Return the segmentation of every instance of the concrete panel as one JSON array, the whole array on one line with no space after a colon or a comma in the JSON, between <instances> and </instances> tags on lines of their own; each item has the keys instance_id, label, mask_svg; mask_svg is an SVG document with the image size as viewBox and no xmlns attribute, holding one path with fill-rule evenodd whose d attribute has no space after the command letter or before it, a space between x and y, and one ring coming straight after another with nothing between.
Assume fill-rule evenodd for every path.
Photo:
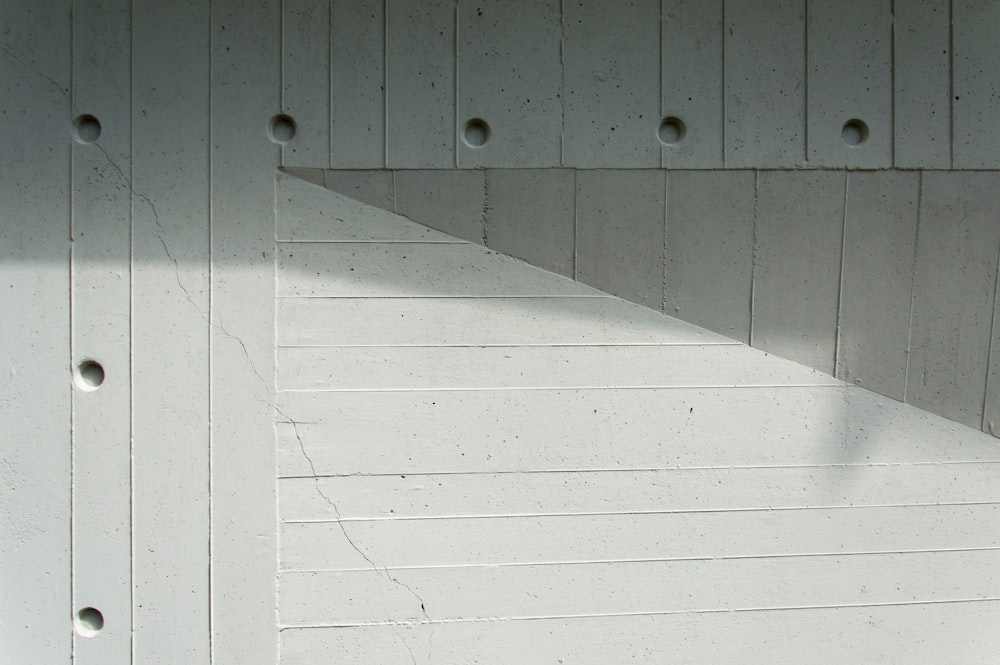
<instances>
[{"instance_id":1,"label":"concrete panel","mask_svg":"<svg viewBox=\"0 0 1000 665\"><path fill-rule=\"evenodd\" d=\"M633 470L535 470L531 472L444 474L342 475L318 478L287 478L279 480L282 522L328 521L339 516L355 520L493 516L504 517L551 514L579 515L584 513L689 512L700 510L730 510L737 506L766 506L777 509L844 506L845 492L850 492L852 506L865 507L892 504L916 505L942 503L992 502L1000 475L1000 464L993 462L963 466L966 482L956 484L954 469L946 465L876 465L764 468L668 468ZM341 496L337 512L322 496ZM976 589L982 591L981 581L975 581ZM316 492L317 483L324 493Z\"/></svg>"},{"instance_id":2,"label":"concrete panel","mask_svg":"<svg viewBox=\"0 0 1000 665\"><path fill-rule=\"evenodd\" d=\"M386 6L387 45L386 50L387 75L386 92L387 123L386 136L386 166L397 168L436 168L455 167L457 159L455 105L456 31L457 11L455 0L428 0L418 3L407 0L388 0Z\"/></svg>"},{"instance_id":3,"label":"concrete panel","mask_svg":"<svg viewBox=\"0 0 1000 665\"><path fill-rule=\"evenodd\" d=\"M901 168L950 168L951 164L951 50L950 0L911 0L894 4L894 111L895 115L894 166Z\"/></svg>"},{"instance_id":4,"label":"concrete panel","mask_svg":"<svg viewBox=\"0 0 1000 665\"><path fill-rule=\"evenodd\" d=\"M661 147L661 166L674 168L722 168L724 161L724 90L723 77L724 53L723 0L703 0L699 2L687 2L683 0L662 0L662 97L661 118L678 118L683 124L683 133L678 142ZM663 135L669 141L671 136Z\"/></svg>"},{"instance_id":5,"label":"concrete panel","mask_svg":"<svg viewBox=\"0 0 1000 665\"><path fill-rule=\"evenodd\" d=\"M753 307L751 342L755 346L831 374L834 370L844 215L845 173L828 171L772 171L759 173L757 215L755 233Z\"/></svg>"},{"instance_id":6,"label":"concrete panel","mask_svg":"<svg viewBox=\"0 0 1000 665\"><path fill-rule=\"evenodd\" d=\"M133 282L132 286L133 412L133 489L134 651L137 660L153 663L208 662L210 657L210 405L209 287L210 223L210 2L197 0L180 12L170 2L133 2L132 124L133 132ZM255 118L256 131L265 131L266 109Z\"/></svg>"},{"instance_id":7,"label":"concrete panel","mask_svg":"<svg viewBox=\"0 0 1000 665\"><path fill-rule=\"evenodd\" d=\"M765 168L798 166L804 162L806 141L805 0L754 0L750 2L726 0L725 61L725 166L732 168L758 167Z\"/></svg>"},{"instance_id":8,"label":"concrete panel","mask_svg":"<svg viewBox=\"0 0 1000 665\"><path fill-rule=\"evenodd\" d=\"M553 469L587 471L685 467L840 466L914 464L934 466L949 462L997 461L995 439L930 413L859 388L840 384L803 388L706 389L508 390L499 391L301 392L281 394L281 409L301 424L294 432L287 424L277 429L279 477L319 474L326 476L504 472ZM367 446L344 446L341 441L366 440ZM299 437L307 450L313 467L303 455ZM404 448L395 444L401 439L408 441ZM385 413L399 415L387 421Z\"/></svg>"},{"instance_id":9,"label":"concrete panel","mask_svg":"<svg viewBox=\"0 0 1000 665\"><path fill-rule=\"evenodd\" d=\"M71 155L70 144L71 18L68 1L51 0L33 3L0 2L0 130L4 136L0 165L0 295L4 323L0 324L0 363L5 377L0 383L0 450L0 589L0 646L4 660L14 663L50 662L59 665L71 664L73 650L71 576L71 446L70 245Z\"/></svg>"},{"instance_id":10,"label":"concrete panel","mask_svg":"<svg viewBox=\"0 0 1000 665\"><path fill-rule=\"evenodd\" d=\"M212 0L212 62L211 254L210 415L211 433L211 520L212 665L269 665L277 660L277 636L274 630L274 614L276 538L272 527L277 501L270 479L274 462L273 426L274 420L275 175L281 150L257 124L262 110L279 108L281 100L281 15L289 5L278 0L262 0L248 5L240 0ZM316 6L316 21L326 17Z\"/></svg>"},{"instance_id":11,"label":"concrete panel","mask_svg":"<svg viewBox=\"0 0 1000 665\"><path fill-rule=\"evenodd\" d=\"M373 559L394 567L453 566L467 564L493 565L497 564L652 559L719 558L725 555L768 555L849 552L866 553L928 549L948 549L961 542L965 548L998 547L1000 540L997 530L982 528L1000 517L1000 506L990 504L977 506L920 506L874 507L863 509L780 511L761 507L756 510L683 513L668 512L622 515L529 516L499 520L492 517L427 520L370 520L349 522L353 538ZM358 553L345 541L337 522L289 523L281 525L282 570L318 570L357 567ZM789 663L800 663L801 654L797 654Z\"/></svg>"},{"instance_id":12,"label":"concrete panel","mask_svg":"<svg viewBox=\"0 0 1000 665\"><path fill-rule=\"evenodd\" d=\"M396 210L395 195L394 172L387 170L365 170L361 171L343 170L326 170L324 184L326 188L358 201L392 212Z\"/></svg>"},{"instance_id":13,"label":"concrete panel","mask_svg":"<svg viewBox=\"0 0 1000 665\"><path fill-rule=\"evenodd\" d=\"M671 171L667 177L666 250L664 309L666 313L744 342L749 342L753 241L753 215L756 192L755 174L749 171Z\"/></svg>"},{"instance_id":14,"label":"concrete panel","mask_svg":"<svg viewBox=\"0 0 1000 665\"><path fill-rule=\"evenodd\" d=\"M378 168L386 166L386 108L385 85L386 81L385 0L334 0L331 4L332 27L330 32L332 61L330 110L331 126L330 166L337 168Z\"/></svg>"},{"instance_id":15,"label":"concrete panel","mask_svg":"<svg viewBox=\"0 0 1000 665\"><path fill-rule=\"evenodd\" d=\"M396 212L420 223L462 239L484 244L487 193L485 183L485 172L481 170L415 170L395 172Z\"/></svg>"},{"instance_id":16,"label":"concrete panel","mask_svg":"<svg viewBox=\"0 0 1000 665\"><path fill-rule=\"evenodd\" d=\"M457 104L459 140L457 144L457 165L463 167L482 166L505 167L551 167L560 165L562 115L561 0L460 0L458 4ZM475 146L481 138L471 135L464 141L465 124L472 119L483 119L490 129L486 144Z\"/></svg>"},{"instance_id":17,"label":"concrete panel","mask_svg":"<svg viewBox=\"0 0 1000 665\"><path fill-rule=\"evenodd\" d=\"M744 607L739 611L671 614L548 618L544 620L431 623L401 629L394 624L349 628L290 629L283 633L282 665L308 665L318 658L335 663L348 660L359 652L381 663L413 663L410 652L424 654L432 644L432 658L416 662L478 662L569 663L588 665L624 661L640 665L675 662L697 665L757 661L771 665L798 665L806 655L813 663L924 662L989 663L1000 647L1000 638L992 628L1000 618L1000 601L973 601L936 604L915 603L901 606L811 607L807 610ZM632 583L642 585L644 578L637 576Z\"/></svg>"},{"instance_id":18,"label":"concrete panel","mask_svg":"<svg viewBox=\"0 0 1000 665\"><path fill-rule=\"evenodd\" d=\"M953 168L990 169L1000 168L1000 132L996 131L1000 123L1000 87L997 82L997 73L1000 69L1000 51L997 47L997 28L1000 24L1000 4L984 0L955 0L952 5L952 37L953 49L952 74Z\"/></svg>"},{"instance_id":19,"label":"concrete panel","mask_svg":"<svg viewBox=\"0 0 1000 665\"><path fill-rule=\"evenodd\" d=\"M565 3L563 21L564 104L563 165L582 168L637 168L660 166L660 146L656 135L660 109L660 0L626 0L616 3L590 1Z\"/></svg>"},{"instance_id":20,"label":"concrete panel","mask_svg":"<svg viewBox=\"0 0 1000 665\"><path fill-rule=\"evenodd\" d=\"M884 168L892 165L893 117L892 36L892 0L808 0L807 98L808 102L807 156L810 166Z\"/></svg>"},{"instance_id":21,"label":"concrete panel","mask_svg":"<svg viewBox=\"0 0 1000 665\"><path fill-rule=\"evenodd\" d=\"M330 140L331 124L331 23L330 10L333 3L329 0L285 0L282 4L281 36L282 80L281 110L293 118L296 124L295 137L282 147L282 164L317 167L329 165L331 150ZM270 50L270 26L260 26L254 37L265 40L257 45L260 50Z\"/></svg>"},{"instance_id":22,"label":"concrete panel","mask_svg":"<svg viewBox=\"0 0 1000 665\"><path fill-rule=\"evenodd\" d=\"M324 347L286 347L278 350L279 390L380 390L545 388L549 389L634 387L639 388L678 387L834 385L833 378L789 361L772 358L741 345L671 345L641 346L612 344L601 346L534 347L366 347L346 348Z\"/></svg>"},{"instance_id":23,"label":"concrete panel","mask_svg":"<svg viewBox=\"0 0 1000 665\"><path fill-rule=\"evenodd\" d=\"M918 215L919 174L910 172L882 171L878 172L850 172L848 176L839 336L836 373L838 377L899 400L903 399L907 358L914 255Z\"/></svg>"},{"instance_id":24,"label":"concrete panel","mask_svg":"<svg viewBox=\"0 0 1000 665\"><path fill-rule=\"evenodd\" d=\"M278 303L278 342L282 345L354 346L375 344L388 346L409 345L568 345L620 343L643 344L729 344L733 341L676 319L610 296L585 297L505 298L384 298L364 300L349 298L282 298ZM342 324L347 320L354 322L349 328ZM406 326L397 325L404 318Z\"/></svg>"},{"instance_id":25,"label":"concrete panel","mask_svg":"<svg viewBox=\"0 0 1000 665\"><path fill-rule=\"evenodd\" d=\"M577 209L576 253L576 279L595 287L654 309L661 309L663 295L664 228L665 204L665 176L662 170L623 170L619 171L581 171L577 173L576 203Z\"/></svg>"},{"instance_id":26,"label":"concrete panel","mask_svg":"<svg viewBox=\"0 0 1000 665\"><path fill-rule=\"evenodd\" d=\"M387 594L384 572L369 570L282 573L281 625L314 626L318 624L361 625L384 621L387 613L394 617L422 616L415 596L422 600L431 619L488 619L498 616L513 619L546 616L612 615L752 607L787 607L897 603L920 599L989 598L988 590L1000 583L1000 556L995 552L920 552L802 557L787 559L765 558L665 561L592 562L573 564L415 569L397 572L414 594ZM953 570L966 571L959 581L952 580Z\"/></svg>"},{"instance_id":27,"label":"concrete panel","mask_svg":"<svg viewBox=\"0 0 1000 665\"><path fill-rule=\"evenodd\" d=\"M575 193L575 170L540 169L488 170L485 175L487 197L485 238L487 246L563 276L574 277Z\"/></svg>"},{"instance_id":28,"label":"concrete panel","mask_svg":"<svg viewBox=\"0 0 1000 665\"><path fill-rule=\"evenodd\" d=\"M75 608L96 607L101 613L105 624L97 638L74 635L74 662L83 665L132 661L131 369L131 222L132 196L130 191L131 151L130 65L131 37L130 1L82 1L74 3L73 75L74 105L97 118L102 131L96 144L73 144L72 305L73 363L90 359L103 367L104 379L98 389L78 382L73 393L73 593Z\"/></svg>"},{"instance_id":29,"label":"concrete panel","mask_svg":"<svg viewBox=\"0 0 1000 665\"><path fill-rule=\"evenodd\" d=\"M924 172L923 177L914 283L911 341L905 398L908 402L975 428L981 427L994 305L1000 232L996 213L1000 206L1000 173Z\"/></svg>"}]
</instances>

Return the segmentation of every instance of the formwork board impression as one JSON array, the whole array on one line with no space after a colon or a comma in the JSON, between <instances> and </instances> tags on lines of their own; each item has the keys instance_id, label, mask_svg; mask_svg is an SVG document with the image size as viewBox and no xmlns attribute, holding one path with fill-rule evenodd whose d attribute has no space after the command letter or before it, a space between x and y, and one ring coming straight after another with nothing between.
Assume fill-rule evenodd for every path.
<instances>
[{"instance_id":1,"label":"formwork board impression","mask_svg":"<svg viewBox=\"0 0 1000 665\"><path fill-rule=\"evenodd\" d=\"M810 166L884 168L891 166L894 129L892 109L892 0L807 0L807 98L808 162Z\"/></svg>"},{"instance_id":2,"label":"formwork board impression","mask_svg":"<svg viewBox=\"0 0 1000 665\"><path fill-rule=\"evenodd\" d=\"M0 124L5 136L0 171L4 200L0 213L0 302L6 310L0 332L0 358L6 376L0 387L3 406L3 461L0 465L0 514L0 572L5 602L0 605L0 639L7 659L69 663L72 653L71 506L71 403L74 389L67 366L70 362L70 272L71 105L71 18L60 2L0 3L0 90L2 94ZM50 156L51 162L35 159L36 153Z\"/></svg>"},{"instance_id":3,"label":"formwork board impression","mask_svg":"<svg viewBox=\"0 0 1000 665\"><path fill-rule=\"evenodd\" d=\"M90 130L100 130L96 142L73 143L72 246L72 349L79 376L73 392L73 516L73 592L75 612L90 608L99 613L104 624L93 638L85 630L94 631L96 614L91 613L90 626L75 632L73 656L76 663L128 662L132 652L132 497L131 284L132 193L130 187L132 133L130 100L131 72L127 55L130 48L130 3L122 2L76 2L73 15L73 104L92 118ZM102 29L92 27L99 21Z\"/></svg>"},{"instance_id":4,"label":"formwork board impression","mask_svg":"<svg viewBox=\"0 0 1000 665\"><path fill-rule=\"evenodd\" d=\"M133 652L152 662L184 659L206 663L210 657L210 461L209 376L210 372L209 305L210 127L211 6L208 1L191 2L183 15L164 3L138 3L133 7L132 42L138 45L132 60L132 163L133 215L132 256L133 441L133 555ZM266 115L258 126L264 131Z\"/></svg>"},{"instance_id":5,"label":"formwork board impression","mask_svg":"<svg viewBox=\"0 0 1000 665\"><path fill-rule=\"evenodd\" d=\"M460 167L551 167L560 165L563 119L561 42L562 4L559 0L464 0L457 3L456 104L456 165Z\"/></svg>"},{"instance_id":6,"label":"formwork board impression","mask_svg":"<svg viewBox=\"0 0 1000 665\"><path fill-rule=\"evenodd\" d=\"M568 2L563 5L563 85L564 91L563 166L579 168L638 168L659 166L661 145L657 138L660 104L660 0L629 0L614 5L590 2Z\"/></svg>"},{"instance_id":7,"label":"formwork board impression","mask_svg":"<svg viewBox=\"0 0 1000 665\"><path fill-rule=\"evenodd\" d=\"M279 553L278 621L282 664L305 664L319 658L369 658L412 665L473 657L528 662L661 662L682 653L685 662L710 663L744 657L797 664L805 652L819 662L937 658L987 663L1000 645L990 627L1000 613L996 584L1000 561L1000 459L994 438L816 371L469 243L450 241L405 219L284 176L278 196L297 195L279 207L279 228L295 229L294 241L279 241L277 309L277 465ZM844 214L843 172L821 182L798 174L766 175L764 198L781 188L828 193L816 206L802 202L757 238L775 270L763 284L791 291L799 264L780 261L779 251L800 250L802 263L829 262L839 270ZM881 194L909 201L911 180L865 174L858 181L858 203L878 201ZM832 258L806 241L835 210ZM719 176L753 198L754 173ZM859 217L859 232L888 219L876 204L873 217ZM596 184L614 182L605 173L591 172Z\"/></svg>"}]
</instances>

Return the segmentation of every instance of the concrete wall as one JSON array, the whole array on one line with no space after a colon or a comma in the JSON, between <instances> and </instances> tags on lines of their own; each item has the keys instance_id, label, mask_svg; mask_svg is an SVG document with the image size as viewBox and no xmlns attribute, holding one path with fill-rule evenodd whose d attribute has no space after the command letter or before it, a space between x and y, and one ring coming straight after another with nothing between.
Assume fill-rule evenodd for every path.
<instances>
[{"instance_id":1,"label":"concrete wall","mask_svg":"<svg viewBox=\"0 0 1000 665\"><path fill-rule=\"evenodd\" d=\"M571 169L341 170L292 169L327 187L626 298L962 423L992 433L996 407L992 344L1000 231L1000 171L794 169L790 170Z\"/></svg>"},{"instance_id":2,"label":"concrete wall","mask_svg":"<svg viewBox=\"0 0 1000 665\"><path fill-rule=\"evenodd\" d=\"M471 212L463 222L477 229L485 219L479 196L504 217L542 208L549 221L576 210L572 261L565 242L568 227L495 226L491 237L514 252L527 237L534 260L562 270L572 264L580 277L655 306L665 271L697 282L699 248L676 266L652 243L671 212L679 179L690 178L690 217L734 224L732 252L745 263L747 220L756 220L754 274L755 334L779 351L820 348L829 357L831 275L845 275L838 321L866 320L869 306L908 338L910 400L978 427L997 406L992 349L997 251L994 172L1000 164L994 33L1000 5L970 0L895 3L881 2L498 2L374 0L185 0L18 0L0 3L0 124L4 147L0 175L0 273L2 277L3 459L0 469L4 597L22 599L0 607L0 644L14 662L50 662L274 662L273 252L274 168L399 169L390 191L416 215L428 192L450 192L451 169L552 167L614 171L555 172L523 186L542 194L544 209L520 193L522 175L474 172L456 171L462 182L452 200ZM816 245L797 221L815 224L855 204L842 192L886 189L884 208L856 197L858 228L908 238L914 177L920 218L911 260L895 241L879 235L880 254L856 256L857 270L836 270L840 248L867 246L840 218ZM912 261L911 302L849 300L888 280L906 292L906 261ZM650 169L764 169L760 172L704 174L734 184L721 191L693 174ZM770 171L803 168L937 169L921 174ZM841 136L851 118L867 124L864 144L849 148ZM747 300L739 272L726 280L724 302ZM795 277L823 265L815 298ZM89 606L103 611L102 640L80 639L98 623ZM704 292L676 293L683 315ZM792 316L780 298L811 299ZM893 381L900 364L887 360L879 381ZM742 202L753 174L754 215ZM676 241L698 244L698 228Z\"/></svg>"},{"instance_id":3,"label":"concrete wall","mask_svg":"<svg viewBox=\"0 0 1000 665\"><path fill-rule=\"evenodd\" d=\"M992 432L997 404L992 347L1000 240L998 211L1000 96L995 79L1000 62L989 27L1000 25L1000 6L990 2L659 2L646 0L623 3L508 3L382 3L362 20L372 39L385 43L385 53L363 56L371 77L356 75L361 56L339 59L340 34L359 32L358 15L332 8L330 114L310 119L311 126L329 123L329 158L326 186L728 335L974 427ZM407 45L415 39L434 58L420 63ZM289 166L319 167L317 160L290 157Z\"/></svg>"}]
</instances>

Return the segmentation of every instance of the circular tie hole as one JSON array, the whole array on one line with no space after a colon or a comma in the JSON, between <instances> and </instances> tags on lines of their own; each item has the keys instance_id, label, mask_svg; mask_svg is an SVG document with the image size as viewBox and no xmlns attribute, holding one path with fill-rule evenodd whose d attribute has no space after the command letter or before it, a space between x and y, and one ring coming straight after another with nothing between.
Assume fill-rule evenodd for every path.
<instances>
[{"instance_id":1,"label":"circular tie hole","mask_svg":"<svg viewBox=\"0 0 1000 665\"><path fill-rule=\"evenodd\" d=\"M867 141L869 134L868 126L862 120L856 119L851 119L844 124L842 130L842 139L847 146L856 147Z\"/></svg>"},{"instance_id":2,"label":"circular tie hole","mask_svg":"<svg viewBox=\"0 0 1000 665\"><path fill-rule=\"evenodd\" d=\"M484 120L477 118L473 118L466 123L463 134L464 141L469 147L478 148L486 144L490 137L490 127Z\"/></svg>"},{"instance_id":3,"label":"circular tie hole","mask_svg":"<svg viewBox=\"0 0 1000 665\"><path fill-rule=\"evenodd\" d=\"M285 114L279 114L272 117L270 121L268 130L270 139L274 142L279 144L283 144L287 143L293 139L296 133L297 127L295 120L291 117Z\"/></svg>"},{"instance_id":4,"label":"circular tie hole","mask_svg":"<svg viewBox=\"0 0 1000 665\"><path fill-rule=\"evenodd\" d=\"M105 373L101 364L93 360L85 360L78 365L77 370L77 384L84 390L95 390L101 386L105 379Z\"/></svg>"},{"instance_id":5,"label":"circular tie hole","mask_svg":"<svg viewBox=\"0 0 1000 665\"><path fill-rule=\"evenodd\" d=\"M84 114L76 117L73 121L73 137L76 142L82 144L91 144L97 141L101 134L102 128L100 123L97 118L89 114Z\"/></svg>"},{"instance_id":6,"label":"circular tie hole","mask_svg":"<svg viewBox=\"0 0 1000 665\"><path fill-rule=\"evenodd\" d=\"M76 618L76 629L77 633L84 637L94 637L104 628L104 619L102 613L94 607L86 607L78 612Z\"/></svg>"},{"instance_id":7,"label":"circular tie hole","mask_svg":"<svg viewBox=\"0 0 1000 665\"><path fill-rule=\"evenodd\" d=\"M661 143L668 146L677 144L684 138L685 132L685 124L678 118L670 116L664 119L661 123L658 130L658 137Z\"/></svg>"}]
</instances>

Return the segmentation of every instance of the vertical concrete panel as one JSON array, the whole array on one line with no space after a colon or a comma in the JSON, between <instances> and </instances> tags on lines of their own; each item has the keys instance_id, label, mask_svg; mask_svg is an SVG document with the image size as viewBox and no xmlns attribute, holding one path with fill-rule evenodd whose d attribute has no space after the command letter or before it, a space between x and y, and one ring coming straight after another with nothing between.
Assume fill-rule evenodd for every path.
<instances>
[{"instance_id":1,"label":"vertical concrete panel","mask_svg":"<svg viewBox=\"0 0 1000 665\"><path fill-rule=\"evenodd\" d=\"M663 295L663 273L665 194L665 172L657 170L595 170L578 171L576 193L577 220L576 243L576 279L592 286L654 309L661 310Z\"/></svg>"},{"instance_id":2,"label":"vertical concrete panel","mask_svg":"<svg viewBox=\"0 0 1000 665\"><path fill-rule=\"evenodd\" d=\"M894 166L902 168L949 168L951 164L951 100L949 94L951 82L950 0L910 0L894 4L894 111L895 115Z\"/></svg>"},{"instance_id":3,"label":"vertical concrete panel","mask_svg":"<svg viewBox=\"0 0 1000 665\"><path fill-rule=\"evenodd\" d=\"M96 639L77 634L74 638L74 662L83 665L130 661L132 652L131 411L131 356L130 333L131 295L131 108L131 13L129 0L76 0L73 10L73 106L97 119L101 130L96 144L73 144L72 338L74 364L90 359L103 368L103 382L97 387L92 384L101 377L92 364L93 380L79 375L73 395L73 591L75 608L95 607L103 615L104 627Z\"/></svg>"},{"instance_id":4,"label":"vertical concrete panel","mask_svg":"<svg viewBox=\"0 0 1000 665\"><path fill-rule=\"evenodd\" d=\"M838 377L899 400L903 399L906 369L914 254L918 214L919 174L914 172L887 171L869 172L856 171L848 174L847 207L845 220L844 251L837 372Z\"/></svg>"},{"instance_id":5,"label":"vertical concrete panel","mask_svg":"<svg viewBox=\"0 0 1000 665\"><path fill-rule=\"evenodd\" d=\"M331 52L332 56L332 88L330 104L331 130L331 166L335 168L384 168L386 161L385 136L385 0L332 0Z\"/></svg>"},{"instance_id":6,"label":"vertical concrete panel","mask_svg":"<svg viewBox=\"0 0 1000 665\"><path fill-rule=\"evenodd\" d=\"M954 0L952 12L953 40L952 106L953 122L953 168L993 169L1000 168L1000 85L996 74L1000 69L1000 51L997 47L997 30L1000 25L1000 4L987 0Z\"/></svg>"},{"instance_id":7,"label":"vertical concrete panel","mask_svg":"<svg viewBox=\"0 0 1000 665\"><path fill-rule=\"evenodd\" d=\"M660 0L624 0L618 3L587 1L564 3L564 100L563 165L584 168L639 168L660 166L660 146L656 134L660 109Z\"/></svg>"},{"instance_id":8,"label":"vertical concrete panel","mask_svg":"<svg viewBox=\"0 0 1000 665\"><path fill-rule=\"evenodd\" d=\"M723 130L723 62L723 0L704 0L696 3L679 0L662 0L662 118L679 118L684 129L676 143L672 143L673 136L666 133L671 127L661 129L661 138L669 142L661 148L661 165L674 168L722 168L724 159Z\"/></svg>"},{"instance_id":9,"label":"vertical concrete panel","mask_svg":"<svg viewBox=\"0 0 1000 665\"><path fill-rule=\"evenodd\" d=\"M892 114L892 0L807 0L808 126L808 159L811 166L888 167L892 164L893 121Z\"/></svg>"},{"instance_id":10,"label":"vertical concrete panel","mask_svg":"<svg viewBox=\"0 0 1000 665\"><path fill-rule=\"evenodd\" d=\"M387 121L386 142L387 166L399 168L431 168L454 167L456 163L456 126L455 122L456 48L455 30L457 8L454 0L428 0L417 3L406 0L388 0L386 64L388 69L386 93Z\"/></svg>"},{"instance_id":11,"label":"vertical concrete panel","mask_svg":"<svg viewBox=\"0 0 1000 665\"><path fill-rule=\"evenodd\" d=\"M666 249L664 309L666 313L744 342L749 342L755 188L755 173L747 171L670 171L667 175Z\"/></svg>"},{"instance_id":12,"label":"vertical concrete panel","mask_svg":"<svg viewBox=\"0 0 1000 665\"><path fill-rule=\"evenodd\" d=\"M459 4L458 42L458 165L462 167L479 166L527 167L559 166L560 162L562 112L561 89L562 67L560 59L561 12L559 0L461 0ZM465 125L471 119L483 119L490 128L486 144L476 145L483 137L475 124L465 138Z\"/></svg>"},{"instance_id":13,"label":"vertical concrete panel","mask_svg":"<svg viewBox=\"0 0 1000 665\"><path fill-rule=\"evenodd\" d=\"M212 119L211 352L212 664L217 665L269 665L277 660L277 636L275 628L276 502L273 483L274 457L274 318L275 176L280 150L258 123L280 104L281 1L269 0L247 4L238 0L214 0L212 24Z\"/></svg>"},{"instance_id":14,"label":"vertical concrete panel","mask_svg":"<svg viewBox=\"0 0 1000 665\"><path fill-rule=\"evenodd\" d=\"M757 167L768 168L801 165L805 159L806 107L805 64L805 0L726 0L725 59L725 79L726 83L725 164L731 168Z\"/></svg>"},{"instance_id":15,"label":"vertical concrete panel","mask_svg":"<svg viewBox=\"0 0 1000 665\"><path fill-rule=\"evenodd\" d=\"M751 342L755 346L828 373L833 373L837 324L843 229L845 173L833 171L766 171L759 174L754 269L753 314Z\"/></svg>"},{"instance_id":16,"label":"vertical concrete panel","mask_svg":"<svg viewBox=\"0 0 1000 665\"><path fill-rule=\"evenodd\" d=\"M0 130L4 135L0 175L0 303L4 313L0 333L0 362L5 378L0 384L0 427L3 433L0 491L0 571L3 601L0 605L0 644L4 660L14 663L70 663L72 651L70 488L70 273L70 128L71 24L69 2L54 0L32 3L0 2Z\"/></svg>"},{"instance_id":17,"label":"vertical concrete panel","mask_svg":"<svg viewBox=\"0 0 1000 665\"><path fill-rule=\"evenodd\" d=\"M396 212L422 224L466 240L484 244L486 209L485 170L406 170L395 172L395 190Z\"/></svg>"},{"instance_id":18,"label":"vertical concrete panel","mask_svg":"<svg viewBox=\"0 0 1000 665\"><path fill-rule=\"evenodd\" d=\"M209 291L209 2L202 0L187 3L182 12L175 4L147 1L133 2L133 319L133 415L134 651L137 661L149 663L204 663L209 661L209 352L208 315Z\"/></svg>"},{"instance_id":19,"label":"vertical concrete panel","mask_svg":"<svg viewBox=\"0 0 1000 665\"><path fill-rule=\"evenodd\" d=\"M906 389L906 402L976 428L981 426L990 342L990 325L993 317L1000 229L997 212L1000 208L1000 173L925 172L923 176L919 230L914 280L911 342Z\"/></svg>"},{"instance_id":20,"label":"vertical concrete panel","mask_svg":"<svg viewBox=\"0 0 1000 665\"><path fill-rule=\"evenodd\" d=\"M487 246L564 276L573 277L575 206L575 171L562 169L507 169L486 171L487 213L485 237Z\"/></svg>"},{"instance_id":21,"label":"vertical concrete panel","mask_svg":"<svg viewBox=\"0 0 1000 665\"><path fill-rule=\"evenodd\" d=\"M283 48L282 59L282 111L295 119L296 129L295 137L283 147L282 164L318 167L328 166L330 157L331 105L330 87L332 59L330 51L331 35L330 0L284 0L283 8L281 44ZM262 32L268 32L271 26L263 27Z\"/></svg>"},{"instance_id":22,"label":"vertical concrete panel","mask_svg":"<svg viewBox=\"0 0 1000 665\"><path fill-rule=\"evenodd\" d=\"M391 212L395 212L394 172L387 170L326 170L324 186L333 191L362 202L370 204Z\"/></svg>"}]
</instances>

